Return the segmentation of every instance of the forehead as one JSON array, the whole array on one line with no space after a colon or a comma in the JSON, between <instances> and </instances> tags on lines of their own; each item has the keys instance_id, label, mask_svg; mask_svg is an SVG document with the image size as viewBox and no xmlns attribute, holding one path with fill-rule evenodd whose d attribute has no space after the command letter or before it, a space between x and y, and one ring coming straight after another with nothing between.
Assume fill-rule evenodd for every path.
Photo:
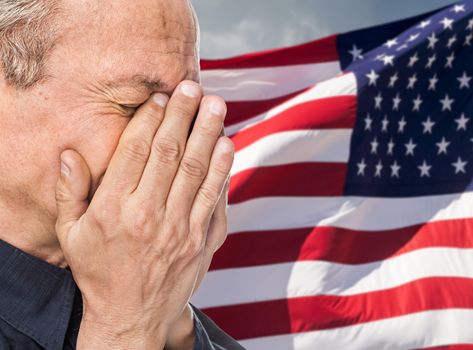
<instances>
[{"instance_id":1,"label":"forehead","mask_svg":"<svg viewBox=\"0 0 473 350\"><path fill-rule=\"evenodd\" d=\"M64 0L64 9L72 28L75 25L83 26L80 29L90 31L101 32L117 31L121 32L125 31L131 35L141 35L158 34L162 38L167 38L171 37L181 41L195 41L195 30L196 24L192 12L192 8L190 4L187 0L135 0L131 1L127 0Z\"/></svg>"},{"instance_id":2,"label":"forehead","mask_svg":"<svg viewBox=\"0 0 473 350\"><path fill-rule=\"evenodd\" d=\"M128 1L116 0L84 1L68 0L67 10L69 19L64 40L80 58L81 62L93 70L96 77L109 81L120 81L131 79L135 82L142 80L150 85L158 83L168 88L176 85L182 79L198 80L198 27L191 8L186 0L140 0Z\"/></svg>"}]
</instances>

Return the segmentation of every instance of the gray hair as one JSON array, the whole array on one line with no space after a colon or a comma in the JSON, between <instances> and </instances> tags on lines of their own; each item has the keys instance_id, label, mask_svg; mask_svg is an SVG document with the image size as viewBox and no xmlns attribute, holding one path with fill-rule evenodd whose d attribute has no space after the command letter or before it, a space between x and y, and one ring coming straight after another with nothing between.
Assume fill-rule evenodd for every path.
<instances>
[{"instance_id":1,"label":"gray hair","mask_svg":"<svg viewBox=\"0 0 473 350\"><path fill-rule=\"evenodd\" d=\"M8 83L19 88L27 88L32 86L44 78L44 71L45 61L56 40L55 22L53 20L54 15L57 11L57 0L0 0L0 61L5 79Z\"/></svg>"}]
</instances>

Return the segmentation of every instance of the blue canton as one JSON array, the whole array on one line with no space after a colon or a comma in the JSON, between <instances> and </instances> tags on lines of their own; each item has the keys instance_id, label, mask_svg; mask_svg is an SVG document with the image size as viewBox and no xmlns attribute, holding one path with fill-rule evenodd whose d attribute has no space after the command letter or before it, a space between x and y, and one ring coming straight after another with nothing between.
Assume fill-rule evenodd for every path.
<instances>
[{"instance_id":1,"label":"blue canton","mask_svg":"<svg viewBox=\"0 0 473 350\"><path fill-rule=\"evenodd\" d=\"M340 37L338 45L342 56L342 62L349 62L344 70L356 74L358 90L358 104L357 119L352 138L345 190L346 195L390 197L406 197L464 192L471 189L473 166L473 4L469 2L459 2L454 5L424 16L378 28L361 31ZM371 30L375 38L385 35L383 42L367 50L374 43L366 40Z\"/></svg>"}]
</instances>

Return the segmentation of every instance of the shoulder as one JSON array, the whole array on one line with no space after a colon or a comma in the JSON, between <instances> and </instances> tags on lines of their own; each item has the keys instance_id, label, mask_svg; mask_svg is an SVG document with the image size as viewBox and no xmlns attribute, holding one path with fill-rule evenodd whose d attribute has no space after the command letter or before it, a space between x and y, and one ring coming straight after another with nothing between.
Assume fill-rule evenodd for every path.
<instances>
[{"instance_id":1,"label":"shoulder","mask_svg":"<svg viewBox=\"0 0 473 350\"><path fill-rule=\"evenodd\" d=\"M1 318L0 319L0 349L5 350L12 349L10 350L17 349L40 350L41 348L34 340L24 334L19 330L12 326Z\"/></svg>"}]
</instances>

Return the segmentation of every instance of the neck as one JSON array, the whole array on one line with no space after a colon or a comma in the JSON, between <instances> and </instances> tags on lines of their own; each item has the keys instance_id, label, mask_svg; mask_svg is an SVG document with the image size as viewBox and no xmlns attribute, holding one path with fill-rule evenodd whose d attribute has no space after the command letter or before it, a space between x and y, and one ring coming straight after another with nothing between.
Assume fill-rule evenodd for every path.
<instances>
[{"instance_id":1,"label":"neck","mask_svg":"<svg viewBox=\"0 0 473 350\"><path fill-rule=\"evenodd\" d=\"M23 200L22 206L17 206L18 195L15 201L7 200L0 198L0 239L31 255L35 256L49 263L63 268L67 266L65 259L55 233L55 220L47 212L35 209Z\"/></svg>"}]
</instances>

